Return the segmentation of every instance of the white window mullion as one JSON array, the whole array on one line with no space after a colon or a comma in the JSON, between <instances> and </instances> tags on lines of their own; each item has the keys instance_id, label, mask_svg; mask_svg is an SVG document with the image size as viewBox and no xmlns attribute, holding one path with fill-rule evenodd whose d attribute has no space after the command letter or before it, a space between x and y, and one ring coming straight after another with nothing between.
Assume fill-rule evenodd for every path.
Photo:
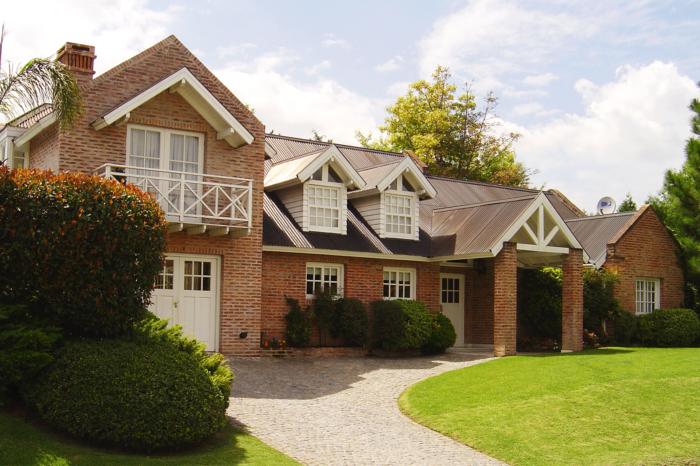
<instances>
[{"instance_id":1,"label":"white window mullion","mask_svg":"<svg viewBox=\"0 0 700 466\"><path fill-rule=\"evenodd\" d=\"M336 294L342 295L343 291L343 274L344 268L343 264L306 263L306 295L307 299L313 299L315 292L326 291L330 291Z\"/></svg>"},{"instance_id":2,"label":"white window mullion","mask_svg":"<svg viewBox=\"0 0 700 466\"><path fill-rule=\"evenodd\" d=\"M649 314L660 307L660 280L655 278L647 278L637 277L635 281L635 310L636 314Z\"/></svg>"},{"instance_id":3,"label":"white window mullion","mask_svg":"<svg viewBox=\"0 0 700 466\"><path fill-rule=\"evenodd\" d=\"M383 273L383 298L388 300L395 299L407 299L411 300L415 299L416 293L416 285L415 280L416 274L415 269L385 267Z\"/></svg>"}]
</instances>

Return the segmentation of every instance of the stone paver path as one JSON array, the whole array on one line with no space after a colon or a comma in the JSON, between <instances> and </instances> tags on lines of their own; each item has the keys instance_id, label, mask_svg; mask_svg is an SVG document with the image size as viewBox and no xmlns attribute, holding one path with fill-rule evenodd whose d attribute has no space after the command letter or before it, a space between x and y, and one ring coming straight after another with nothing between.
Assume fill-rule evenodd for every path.
<instances>
[{"instance_id":1,"label":"stone paver path","mask_svg":"<svg viewBox=\"0 0 700 466\"><path fill-rule=\"evenodd\" d=\"M492 359L490 353L468 350L455 350L440 356L393 359L372 358L316 358L310 359L230 358L229 363L236 373L228 413L233 423L243 425L254 435L272 447L307 465L500 465L505 464L417 424L401 414L397 404L398 397L407 387L423 379L448 371L469 366Z\"/></svg>"}]
</instances>

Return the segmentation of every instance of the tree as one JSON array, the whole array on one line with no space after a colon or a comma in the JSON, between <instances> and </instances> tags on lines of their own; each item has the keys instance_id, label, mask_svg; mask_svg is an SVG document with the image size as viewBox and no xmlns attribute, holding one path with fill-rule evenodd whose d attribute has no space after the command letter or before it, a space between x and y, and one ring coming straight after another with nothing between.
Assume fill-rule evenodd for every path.
<instances>
[{"instance_id":1,"label":"tree","mask_svg":"<svg viewBox=\"0 0 700 466\"><path fill-rule=\"evenodd\" d=\"M638 209L636 204L632 198L631 193L628 192L625 198L620 205L618 209L618 212L624 212L637 211L637 208Z\"/></svg>"},{"instance_id":2,"label":"tree","mask_svg":"<svg viewBox=\"0 0 700 466\"><path fill-rule=\"evenodd\" d=\"M669 169L665 175L664 184L658 196L652 197L648 201L655 209L665 224L675 236L681 246L681 251L686 271L686 279L696 285L700 285L700 140L696 137L690 137L687 142L685 149L686 153L686 160L680 170ZM695 98L688 107L695 113L691 120L691 130L695 135L700 136L700 100Z\"/></svg>"},{"instance_id":3,"label":"tree","mask_svg":"<svg viewBox=\"0 0 700 466\"><path fill-rule=\"evenodd\" d=\"M471 89L473 84L465 83L465 93L455 98L456 85L449 83L450 74L448 68L438 66L431 83L421 80L411 84L406 95L398 98L396 102L387 108L388 115L383 126L378 127L383 136L373 141L371 132L366 135L359 131L355 133L358 141L363 147L394 151L412 150L429 166L432 174L464 179L492 182L505 185L527 186L531 172L522 163L517 161L512 145L521 135L517 133L496 134L500 124L494 112L498 101L490 92L486 95L483 108L478 109Z\"/></svg>"},{"instance_id":4,"label":"tree","mask_svg":"<svg viewBox=\"0 0 700 466\"><path fill-rule=\"evenodd\" d=\"M0 113L10 119L27 112L44 103L51 103L61 129L71 129L82 112L82 97L76 78L63 64L44 58L36 58L29 61L23 66L14 67L9 63L6 70L2 68L2 50L5 34L4 23L0 35Z\"/></svg>"}]
</instances>

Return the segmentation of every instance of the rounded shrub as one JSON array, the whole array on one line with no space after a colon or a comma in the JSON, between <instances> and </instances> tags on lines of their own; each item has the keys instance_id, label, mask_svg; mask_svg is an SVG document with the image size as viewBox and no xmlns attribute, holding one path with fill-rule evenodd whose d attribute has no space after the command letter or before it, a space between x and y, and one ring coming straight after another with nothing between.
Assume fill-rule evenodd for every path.
<instances>
[{"instance_id":1,"label":"rounded shrub","mask_svg":"<svg viewBox=\"0 0 700 466\"><path fill-rule=\"evenodd\" d=\"M646 346L653 346L655 343L655 321L652 314L648 314L644 315L640 315L636 317L637 321L637 329L634 340L639 343Z\"/></svg>"},{"instance_id":2,"label":"rounded shrub","mask_svg":"<svg viewBox=\"0 0 700 466\"><path fill-rule=\"evenodd\" d=\"M374 318L374 338L376 343L386 350L409 349L421 348L427 341L430 336L431 328L431 319L429 311L421 301L399 300L385 301L381 300L370 303Z\"/></svg>"},{"instance_id":3,"label":"rounded shrub","mask_svg":"<svg viewBox=\"0 0 700 466\"><path fill-rule=\"evenodd\" d=\"M364 304L361 300L352 298L338 298L335 303L335 310L336 314L335 318L333 331L339 335L343 336L351 346L367 346L368 342L368 338L369 320L367 310Z\"/></svg>"},{"instance_id":4,"label":"rounded shrub","mask_svg":"<svg viewBox=\"0 0 700 466\"><path fill-rule=\"evenodd\" d=\"M652 317L654 321L654 345L662 347L688 347L697 339L700 334L700 320L695 312L689 309L657 309L652 312Z\"/></svg>"},{"instance_id":5,"label":"rounded shrub","mask_svg":"<svg viewBox=\"0 0 700 466\"><path fill-rule=\"evenodd\" d=\"M224 398L192 355L182 351L169 344L158 342L142 343L117 339L94 340L87 339L69 342L56 353L55 360L40 377L23 386L23 394L29 405L35 407L46 420L58 428L81 438L131 449L148 451L163 447L176 447L200 442L221 430L226 422Z\"/></svg>"},{"instance_id":6,"label":"rounded shrub","mask_svg":"<svg viewBox=\"0 0 700 466\"><path fill-rule=\"evenodd\" d=\"M614 333L614 338L616 342L627 345L632 341L637 329L637 318L631 312L622 311L613 319Z\"/></svg>"},{"instance_id":7,"label":"rounded shrub","mask_svg":"<svg viewBox=\"0 0 700 466\"><path fill-rule=\"evenodd\" d=\"M446 349L454 346L457 337L455 329L450 319L446 316L440 313L434 313L430 315L431 319L431 332L427 342L422 348L422 351L426 354L437 354L445 352Z\"/></svg>"},{"instance_id":8,"label":"rounded shrub","mask_svg":"<svg viewBox=\"0 0 700 466\"><path fill-rule=\"evenodd\" d=\"M166 225L160 205L149 195L130 185L83 174L54 174L45 171L0 168L0 295L13 304L27 304L33 312L56 318L58 326L71 333L102 336L118 334L142 318L148 305L153 284L162 266L166 242Z\"/></svg>"}]
</instances>

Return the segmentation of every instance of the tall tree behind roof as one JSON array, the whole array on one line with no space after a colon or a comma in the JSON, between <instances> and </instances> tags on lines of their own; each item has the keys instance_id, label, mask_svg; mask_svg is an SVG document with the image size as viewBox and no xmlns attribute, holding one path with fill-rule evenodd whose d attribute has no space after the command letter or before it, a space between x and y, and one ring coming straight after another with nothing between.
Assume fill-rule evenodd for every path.
<instances>
[{"instance_id":1,"label":"tall tree behind roof","mask_svg":"<svg viewBox=\"0 0 700 466\"><path fill-rule=\"evenodd\" d=\"M498 100L489 91L482 108L478 110L470 83L465 83L465 93L455 98L457 87L449 82L451 75L448 68L438 66L431 83L423 80L410 84L406 95L398 98L396 102L387 108L388 115L383 126L378 127L383 136L376 140L372 140L372 132L366 135L356 130L356 138L363 147L393 151L412 150L428 165L432 174L482 181L514 186L527 186L532 172L517 160L512 144L522 136L517 133L498 134L499 121L494 113Z\"/></svg>"},{"instance_id":2,"label":"tall tree behind roof","mask_svg":"<svg viewBox=\"0 0 700 466\"><path fill-rule=\"evenodd\" d=\"M63 64L44 58L36 58L29 61L23 66L14 67L10 64L2 63L2 49L6 32L3 24L0 34L0 113L11 119L29 111L38 106L45 103L51 103L61 129L71 129L82 111L82 96L75 77Z\"/></svg>"},{"instance_id":3,"label":"tall tree behind roof","mask_svg":"<svg viewBox=\"0 0 700 466\"><path fill-rule=\"evenodd\" d=\"M654 206L664 222L675 235L681 245L687 274L691 274L689 278L697 285L700 285L700 140L696 137L690 137L687 142L685 149L686 153L686 160L680 170L668 170L665 175L664 185L658 196L650 198L649 202ZM700 136L700 100L694 98L689 107L694 113L691 122L691 130L695 135Z\"/></svg>"}]
</instances>

